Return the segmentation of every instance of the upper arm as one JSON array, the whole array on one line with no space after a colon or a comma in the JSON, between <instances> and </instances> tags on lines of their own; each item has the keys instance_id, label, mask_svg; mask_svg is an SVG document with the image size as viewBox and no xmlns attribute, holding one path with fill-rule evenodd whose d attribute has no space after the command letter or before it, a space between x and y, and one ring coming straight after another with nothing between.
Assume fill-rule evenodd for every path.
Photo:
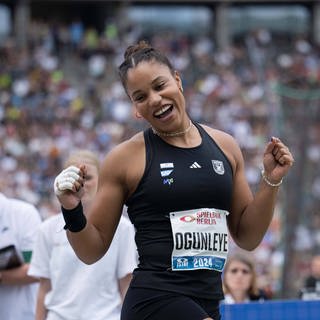
<instances>
[{"instance_id":1,"label":"upper arm","mask_svg":"<svg viewBox=\"0 0 320 320\"><path fill-rule=\"evenodd\" d=\"M100 235L107 246L109 246L120 219L125 196L125 186L123 183L121 168L117 155L112 154L107 156L107 157L103 163L99 179L99 184L96 196L90 210L89 220L95 227L99 231Z\"/></svg>"},{"instance_id":2,"label":"upper arm","mask_svg":"<svg viewBox=\"0 0 320 320\"><path fill-rule=\"evenodd\" d=\"M109 247L119 222L122 212L125 200L129 192L129 187L127 178L129 169L131 171L132 153L132 143L126 142L117 147L109 153L103 162L99 178L99 182L97 194L90 210L90 214L88 218L98 231L106 247Z\"/></svg>"},{"instance_id":3,"label":"upper arm","mask_svg":"<svg viewBox=\"0 0 320 320\"><path fill-rule=\"evenodd\" d=\"M233 186L230 213L227 218L228 226L231 235L234 240L237 241L237 232L241 217L246 208L253 198L253 196L246 178L245 171L245 166L243 156L240 148L238 144L234 138L230 135L224 132L219 131L215 130L209 128L208 130L211 135L218 144L223 151L227 157L232 167L233 173Z\"/></svg>"},{"instance_id":4,"label":"upper arm","mask_svg":"<svg viewBox=\"0 0 320 320\"><path fill-rule=\"evenodd\" d=\"M252 200L253 196L246 177L245 170L245 166L243 156L239 146L235 140L231 137L230 144L234 160L233 188L231 207L230 214L228 217L228 225L230 233L233 239L237 242L237 232L241 217L246 208Z\"/></svg>"}]
</instances>

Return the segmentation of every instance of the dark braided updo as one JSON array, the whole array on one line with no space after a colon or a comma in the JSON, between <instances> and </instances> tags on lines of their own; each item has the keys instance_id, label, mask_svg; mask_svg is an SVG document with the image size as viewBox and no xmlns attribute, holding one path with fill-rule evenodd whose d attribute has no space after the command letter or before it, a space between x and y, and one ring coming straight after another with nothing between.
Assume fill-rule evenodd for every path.
<instances>
[{"instance_id":1,"label":"dark braided updo","mask_svg":"<svg viewBox=\"0 0 320 320\"><path fill-rule=\"evenodd\" d=\"M168 59L163 53L149 45L146 41L142 40L135 45L130 45L126 50L124 54L124 61L118 68L119 76L124 88L126 88L127 74L129 68L133 68L137 66L140 62L145 61L149 61L153 60L168 67L172 74L174 74L174 70L172 65Z\"/></svg>"}]
</instances>

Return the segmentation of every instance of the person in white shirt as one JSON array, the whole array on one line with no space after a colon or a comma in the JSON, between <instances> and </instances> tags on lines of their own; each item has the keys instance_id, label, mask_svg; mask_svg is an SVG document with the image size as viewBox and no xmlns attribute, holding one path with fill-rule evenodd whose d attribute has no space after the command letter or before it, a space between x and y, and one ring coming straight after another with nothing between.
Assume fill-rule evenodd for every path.
<instances>
[{"instance_id":1,"label":"person in white shirt","mask_svg":"<svg viewBox=\"0 0 320 320\"><path fill-rule=\"evenodd\" d=\"M253 301L261 301L269 299L266 294L263 290L258 287L257 278L254 261L246 255L240 253L236 253L227 258L227 262L225 266L223 277L223 282L224 298L223 303L227 304L242 303Z\"/></svg>"},{"instance_id":2,"label":"person in white shirt","mask_svg":"<svg viewBox=\"0 0 320 320\"><path fill-rule=\"evenodd\" d=\"M41 222L41 218L39 213L35 206L24 201L12 198L8 198L4 194L0 193L0 320L34 320L36 299L38 284L38 280L28 275L27 273L38 228Z\"/></svg>"},{"instance_id":3,"label":"person in white shirt","mask_svg":"<svg viewBox=\"0 0 320 320\"><path fill-rule=\"evenodd\" d=\"M137 255L134 237L134 230L127 217L122 217L111 246L107 253L98 261L91 265L86 265L76 256L69 243L64 228L64 220L61 213L45 220L40 229L29 271L30 275L40 278L40 285L38 295L36 313L36 320L82 320L86 319L105 320L119 320L122 301L131 280L131 274L137 263L136 256ZM71 154L66 163L66 172L72 166L76 166L80 163L85 163L87 168L87 179L84 185L83 206L88 208L96 192L98 184L99 162L94 153L86 150L80 150Z\"/></svg>"}]
</instances>

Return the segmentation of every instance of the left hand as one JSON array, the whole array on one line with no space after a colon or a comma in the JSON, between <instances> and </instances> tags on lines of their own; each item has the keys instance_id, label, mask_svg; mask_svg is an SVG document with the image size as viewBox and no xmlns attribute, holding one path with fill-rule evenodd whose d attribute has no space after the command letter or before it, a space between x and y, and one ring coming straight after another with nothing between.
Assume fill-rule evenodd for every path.
<instances>
[{"instance_id":1,"label":"left hand","mask_svg":"<svg viewBox=\"0 0 320 320\"><path fill-rule=\"evenodd\" d=\"M278 138L272 137L270 142L267 145L264 152L263 163L265 174L268 178L269 181L276 183L280 181L287 173L294 162L294 159L288 147Z\"/></svg>"}]
</instances>

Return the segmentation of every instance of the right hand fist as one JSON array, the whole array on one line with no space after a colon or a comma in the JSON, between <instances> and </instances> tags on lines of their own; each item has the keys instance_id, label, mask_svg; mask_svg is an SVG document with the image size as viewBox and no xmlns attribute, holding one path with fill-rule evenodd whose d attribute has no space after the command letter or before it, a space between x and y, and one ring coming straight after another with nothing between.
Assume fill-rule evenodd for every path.
<instances>
[{"instance_id":1,"label":"right hand fist","mask_svg":"<svg viewBox=\"0 0 320 320\"><path fill-rule=\"evenodd\" d=\"M76 206L80 199L83 193L84 175L84 168L79 168L75 166L70 166L65 169L55 178L54 183L54 191L60 202L62 206L66 208Z\"/></svg>"}]
</instances>

